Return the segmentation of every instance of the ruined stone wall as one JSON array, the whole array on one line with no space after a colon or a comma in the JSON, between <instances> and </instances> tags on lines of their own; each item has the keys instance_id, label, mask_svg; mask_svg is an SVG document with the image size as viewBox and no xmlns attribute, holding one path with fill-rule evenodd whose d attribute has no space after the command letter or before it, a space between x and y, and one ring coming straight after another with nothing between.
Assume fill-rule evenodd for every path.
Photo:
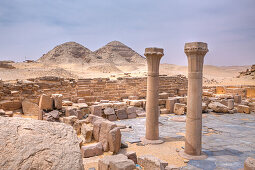
<instances>
[{"instance_id":1,"label":"ruined stone wall","mask_svg":"<svg viewBox=\"0 0 255 170\"><path fill-rule=\"evenodd\" d=\"M0 84L0 108L6 109L11 106L12 110L21 108L21 102L25 99L29 99L33 102L38 103L39 101L39 96L42 94L62 94L64 99L70 100L74 102L81 98L85 99L86 103L94 102L102 100L120 100L128 97L129 96L138 96L141 98L146 98L147 79L146 77L128 78L119 78L116 80L111 80L108 78L82 79L75 80L73 79L66 79L54 77L41 77L43 78L31 79L23 81L16 81L12 83L6 83ZM187 90L187 78L183 76L179 75L180 76L160 76L160 84L159 93L164 92L170 93L172 95L182 95L186 94Z\"/></svg>"}]
</instances>

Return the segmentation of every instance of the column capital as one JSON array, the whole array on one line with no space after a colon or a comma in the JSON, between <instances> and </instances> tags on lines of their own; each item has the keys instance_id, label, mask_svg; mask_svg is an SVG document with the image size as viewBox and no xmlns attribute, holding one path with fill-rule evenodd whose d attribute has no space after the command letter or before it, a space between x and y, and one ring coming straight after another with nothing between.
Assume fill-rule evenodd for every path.
<instances>
[{"instance_id":1,"label":"column capital","mask_svg":"<svg viewBox=\"0 0 255 170\"><path fill-rule=\"evenodd\" d=\"M185 52L187 56L193 54L199 54L204 56L209 50L208 49L207 43L199 42L192 42L188 43L185 43L184 52Z\"/></svg>"},{"instance_id":2,"label":"column capital","mask_svg":"<svg viewBox=\"0 0 255 170\"><path fill-rule=\"evenodd\" d=\"M151 56L162 57L164 54L164 50L162 48L150 47L151 48L146 48L145 51L144 55L147 57Z\"/></svg>"}]
</instances>

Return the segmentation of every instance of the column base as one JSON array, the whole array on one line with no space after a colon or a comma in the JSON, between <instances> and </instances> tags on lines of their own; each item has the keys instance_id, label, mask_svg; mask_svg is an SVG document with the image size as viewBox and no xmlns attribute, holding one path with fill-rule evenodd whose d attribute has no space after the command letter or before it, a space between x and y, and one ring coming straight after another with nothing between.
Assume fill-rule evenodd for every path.
<instances>
[{"instance_id":1,"label":"column base","mask_svg":"<svg viewBox=\"0 0 255 170\"><path fill-rule=\"evenodd\" d=\"M179 152L179 156L180 156L185 159L192 160L203 160L208 158L208 156L203 152L201 152L201 155L195 156L197 155L192 155L186 154L184 150L182 150Z\"/></svg>"},{"instance_id":2,"label":"column base","mask_svg":"<svg viewBox=\"0 0 255 170\"><path fill-rule=\"evenodd\" d=\"M160 139L156 140L151 140L145 138L145 137L141 137L143 138L140 138L141 142L145 145L156 145L164 143L164 141Z\"/></svg>"}]
</instances>

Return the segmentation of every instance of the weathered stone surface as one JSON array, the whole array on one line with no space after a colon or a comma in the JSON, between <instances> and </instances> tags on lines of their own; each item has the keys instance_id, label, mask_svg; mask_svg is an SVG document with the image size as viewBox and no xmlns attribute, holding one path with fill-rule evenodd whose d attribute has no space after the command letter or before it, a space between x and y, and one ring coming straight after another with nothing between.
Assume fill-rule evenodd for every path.
<instances>
[{"instance_id":1,"label":"weathered stone surface","mask_svg":"<svg viewBox=\"0 0 255 170\"><path fill-rule=\"evenodd\" d=\"M62 106L72 106L73 104L73 102L69 101L62 101Z\"/></svg>"},{"instance_id":2,"label":"weathered stone surface","mask_svg":"<svg viewBox=\"0 0 255 170\"><path fill-rule=\"evenodd\" d=\"M64 117L63 119L63 123L69 124L69 125L73 126L74 122L78 120L76 116L71 116L67 117Z\"/></svg>"},{"instance_id":3,"label":"weathered stone surface","mask_svg":"<svg viewBox=\"0 0 255 170\"><path fill-rule=\"evenodd\" d=\"M92 138L93 130L93 126L94 125L90 124L83 123L81 127L81 133L84 137L85 139L85 143L87 143L91 142Z\"/></svg>"},{"instance_id":4,"label":"weathered stone surface","mask_svg":"<svg viewBox=\"0 0 255 170\"><path fill-rule=\"evenodd\" d=\"M73 128L62 123L51 122L20 118L5 118L1 117L0 120L0 161L0 165L1 169L39 169L43 170L48 169L61 169L66 170L73 169L82 170L83 166L82 159L77 136Z\"/></svg>"},{"instance_id":5,"label":"weathered stone surface","mask_svg":"<svg viewBox=\"0 0 255 170\"><path fill-rule=\"evenodd\" d=\"M125 109L118 109L120 110L116 110L116 114L119 120L127 119L128 117L127 113Z\"/></svg>"},{"instance_id":6,"label":"weathered stone surface","mask_svg":"<svg viewBox=\"0 0 255 170\"><path fill-rule=\"evenodd\" d=\"M160 114L169 114L171 112L167 109L163 108L164 109L160 109Z\"/></svg>"},{"instance_id":7,"label":"weathered stone surface","mask_svg":"<svg viewBox=\"0 0 255 170\"><path fill-rule=\"evenodd\" d=\"M54 107L54 108L59 110L62 109L62 102L63 98L62 94L52 94L53 101Z\"/></svg>"},{"instance_id":8,"label":"weathered stone surface","mask_svg":"<svg viewBox=\"0 0 255 170\"><path fill-rule=\"evenodd\" d=\"M105 120L103 119L97 119L93 124L93 136L96 141L99 141L100 131L101 127L101 123Z\"/></svg>"},{"instance_id":9,"label":"weathered stone surface","mask_svg":"<svg viewBox=\"0 0 255 170\"><path fill-rule=\"evenodd\" d=\"M81 149L82 157L86 158L95 156L102 155L103 153L103 148L101 142L98 142L98 143L86 145L87 146L82 146Z\"/></svg>"},{"instance_id":10,"label":"weathered stone surface","mask_svg":"<svg viewBox=\"0 0 255 170\"><path fill-rule=\"evenodd\" d=\"M132 106L128 106L130 107L127 107L126 111L128 116L128 119L136 118L137 116L136 111L137 107Z\"/></svg>"},{"instance_id":11,"label":"weathered stone surface","mask_svg":"<svg viewBox=\"0 0 255 170\"><path fill-rule=\"evenodd\" d=\"M78 98L77 103L86 103L85 99L79 99Z\"/></svg>"},{"instance_id":12,"label":"weathered stone surface","mask_svg":"<svg viewBox=\"0 0 255 170\"><path fill-rule=\"evenodd\" d=\"M139 156L138 159L138 164L144 167L144 169L149 170L165 170L165 168L168 164L168 163L161 160L151 155L145 155L143 156Z\"/></svg>"},{"instance_id":13,"label":"weathered stone surface","mask_svg":"<svg viewBox=\"0 0 255 170\"><path fill-rule=\"evenodd\" d=\"M110 170L132 170L136 169L136 167L133 161L129 159L124 159L126 160L116 160L110 161L109 168L110 166Z\"/></svg>"},{"instance_id":14,"label":"weathered stone surface","mask_svg":"<svg viewBox=\"0 0 255 170\"><path fill-rule=\"evenodd\" d=\"M255 170L255 159L251 157L248 157L245 161L244 166L244 170Z\"/></svg>"},{"instance_id":15,"label":"weathered stone surface","mask_svg":"<svg viewBox=\"0 0 255 170\"><path fill-rule=\"evenodd\" d=\"M128 159L132 160L136 165L137 163L137 157L136 152L132 151L130 151L124 154L128 157Z\"/></svg>"},{"instance_id":16,"label":"weathered stone surface","mask_svg":"<svg viewBox=\"0 0 255 170\"><path fill-rule=\"evenodd\" d=\"M179 103L175 103L174 106L174 113L177 115L184 115L185 113L185 109L186 105L184 104Z\"/></svg>"},{"instance_id":17,"label":"weathered stone surface","mask_svg":"<svg viewBox=\"0 0 255 170\"><path fill-rule=\"evenodd\" d=\"M127 104L124 102L120 102L116 103L113 103L113 108L116 109L121 110L122 109L126 109L127 108Z\"/></svg>"},{"instance_id":18,"label":"weathered stone surface","mask_svg":"<svg viewBox=\"0 0 255 170\"><path fill-rule=\"evenodd\" d=\"M27 101L29 100L24 100L22 103L22 109L24 114L27 115L31 115L38 116L41 111L42 113L42 110L40 110L38 105L34 103Z\"/></svg>"},{"instance_id":19,"label":"weathered stone surface","mask_svg":"<svg viewBox=\"0 0 255 170\"><path fill-rule=\"evenodd\" d=\"M237 112L239 113L243 113L250 114L250 110L249 106L243 105L238 105L237 108Z\"/></svg>"},{"instance_id":20,"label":"weathered stone surface","mask_svg":"<svg viewBox=\"0 0 255 170\"><path fill-rule=\"evenodd\" d=\"M113 108L105 108L104 110L104 114L108 116L109 115L115 115L115 112Z\"/></svg>"},{"instance_id":21,"label":"weathered stone surface","mask_svg":"<svg viewBox=\"0 0 255 170\"><path fill-rule=\"evenodd\" d=\"M107 120L106 120L101 122L101 126L99 136L99 142L102 142L103 148L104 151L108 151L109 150L108 139L107 137L109 132L114 128L118 126L114 123Z\"/></svg>"},{"instance_id":22,"label":"weathered stone surface","mask_svg":"<svg viewBox=\"0 0 255 170\"><path fill-rule=\"evenodd\" d=\"M2 109L6 111L13 111L21 108L22 106L21 102L17 101L6 100L2 100L1 102L0 100L0 109Z\"/></svg>"},{"instance_id":23,"label":"weathered stone surface","mask_svg":"<svg viewBox=\"0 0 255 170\"><path fill-rule=\"evenodd\" d=\"M146 113L144 109L142 108L140 108L136 110L136 113L138 117L146 117Z\"/></svg>"},{"instance_id":24,"label":"weathered stone surface","mask_svg":"<svg viewBox=\"0 0 255 170\"><path fill-rule=\"evenodd\" d=\"M113 115L108 115L107 118L109 121L116 121L117 120L117 116L115 114Z\"/></svg>"},{"instance_id":25,"label":"weathered stone surface","mask_svg":"<svg viewBox=\"0 0 255 170\"><path fill-rule=\"evenodd\" d=\"M131 100L138 100L140 98L137 96L128 96L128 99Z\"/></svg>"},{"instance_id":26,"label":"weathered stone surface","mask_svg":"<svg viewBox=\"0 0 255 170\"><path fill-rule=\"evenodd\" d=\"M130 106L141 107L142 105L142 100L130 100L129 103Z\"/></svg>"},{"instance_id":27,"label":"weathered stone surface","mask_svg":"<svg viewBox=\"0 0 255 170\"><path fill-rule=\"evenodd\" d=\"M113 129L109 131L107 138L109 146L109 150L114 153L118 153L120 149L121 145L121 135L120 128L117 127L113 128Z\"/></svg>"},{"instance_id":28,"label":"weathered stone surface","mask_svg":"<svg viewBox=\"0 0 255 170\"><path fill-rule=\"evenodd\" d=\"M103 118L101 117L90 114L87 119L88 122L93 124L94 126L94 122L100 119L101 120L103 120Z\"/></svg>"},{"instance_id":29,"label":"weathered stone surface","mask_svg":"<svg viewBox=\"0 0 255 170\"><path fill-rule=\"evenodd\" d=\"M78 114L75 108L69 106L69 108L68 106L65 110L65 116L68 116L66 117L70 116L74 116L78 117Z\"/></svg>"},{"instance_id":30,"label":"weathered stone surface","mask_svg":"<svg viewBox=\"0 0 255 170\"><path fill-rule=\"evenodd\" d=\"M44 95L41 95L39 103L39 108L42 110L53 110L53 98L52 100L51 96L43 94Z\"/></svg>"},{"instance_id":31,"label":"weathered stone surface","mask_svg":"<svg viewBox=\"0 0 255 170\"><path fill-rule=\"evenodd\" d=\"M207 106L215 112L220 113L227 113L228 111L228 107L218 102L212 102Z\"/></svg>"},{"instance_id":32,"label":"weathered stone surface","mask_svg":"<svg viewBox=\"0 0 255 170\"><path fill-rule=\"evenodd\" d=\"M102 158L98 161L98 170L111 170L110 167L110 162L117 160L120 161L129 159L127 158L128 157L122 154L117 154L119 155L106 156Z\"/></svg>"},{"instance_id":33,"label":"weathered stone surface","mask_svg":"<svg viewBox=\"0 0 255 170\"><path fill-rule=\"evenodd\" d=\"M242 99L243 98L239 95L235 95L234 98L234 102L237 103L241 103Z\"/></svg>"},{"instance_id":34,"label":"weathered stone surface","mask_svg":"<svg viewBox=\"0 0 255 170\"><path fill-rule=\"evenodd\" d=\"M90 106L90 108L91 114L102 117L102 106L97 105L94 105Z\"/></svg>"}]
</instances>

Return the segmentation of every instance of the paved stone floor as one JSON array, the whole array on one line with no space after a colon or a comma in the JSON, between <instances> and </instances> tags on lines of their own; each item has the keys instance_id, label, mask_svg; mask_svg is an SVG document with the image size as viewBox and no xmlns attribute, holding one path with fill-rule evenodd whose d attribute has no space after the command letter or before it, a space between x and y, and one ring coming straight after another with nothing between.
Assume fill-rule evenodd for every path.
<instances>
[{"instance_id":1,"label":"paved stone floor","mask_svg":"<svg viewBox=\"0 0 255 170\"><path fill-rule=\"evenodd\" d=\"M190 160L186 167L181 168L187 170L201 169L208 170L212 170L216 169L220 170L224 169L229 170L234 170L242 168L245 160L248 156L255 157L255 114L225 114L221 115L213 114L203 114L203 130L202 149L208 156L208 158L204 160ZM185 133L185 122L177 122L170 119L179 116L171 115L161 116L159 120L160 124L160 137L171 137L177 139L183 137L176 134ZM145 118L139 118L135 119L129 119L115 122L118 124L125 124L133 127L133 131L126 132L122 132L122 140L133 143L134 142L139 142L141 137L145 136Z\"/></svg>"}]
</instances>

